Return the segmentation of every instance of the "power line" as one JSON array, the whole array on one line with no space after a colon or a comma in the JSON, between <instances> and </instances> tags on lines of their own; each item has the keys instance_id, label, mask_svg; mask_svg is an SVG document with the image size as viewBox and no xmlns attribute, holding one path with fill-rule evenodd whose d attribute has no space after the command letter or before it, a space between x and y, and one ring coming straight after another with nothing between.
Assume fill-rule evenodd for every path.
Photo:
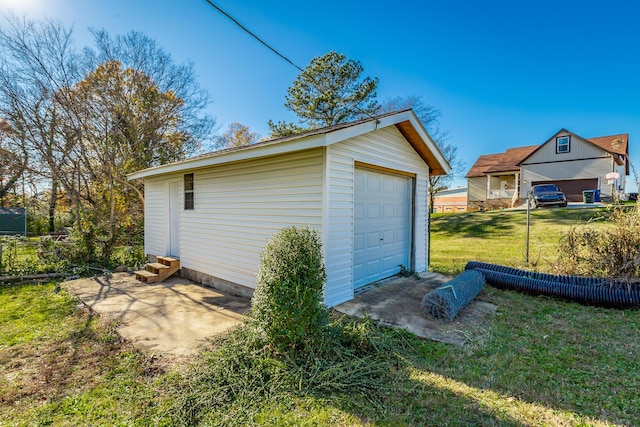
<instances>
[{"instance_id":1,"label":"power line","mask_svg":"<svg viewBox=\"0 0 640 427\"><path fill-rule=\"evenodd\" d=\"M287 57L270 45L265 41L242 24L236 19L217 5L211 0L206 0L207 3L221 13L235 24L245 32L251 36L274 53L294 67L301 72L305 71L304 70ZM358 107L357 105L354 105L353 108L360 113L365 115L371 118L374 118L374 116ZM312 86L322 94L323 94L324 96L325 92L311 82Z\"/></svg>"},{"instance_id":2,"label":"power line","mask_svg":"<svg viewBox=\"0 0 640 427\"><path fill-rule=\"evenodd\" d=\"M294 63L294 62L278 51L254 33L243 25L237 20L210 0L206 0L208 4L217 10L229 19L240 28L248 34L250 35L270 50L300 71L301 71L302 73L303 69Z\"/></svg>"}]
</instances>

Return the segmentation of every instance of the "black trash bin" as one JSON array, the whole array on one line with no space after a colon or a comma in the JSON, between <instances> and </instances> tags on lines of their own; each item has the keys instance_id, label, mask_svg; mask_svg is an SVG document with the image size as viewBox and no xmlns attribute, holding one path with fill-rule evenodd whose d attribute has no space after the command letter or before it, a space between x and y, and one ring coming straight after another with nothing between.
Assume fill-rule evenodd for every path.
<instances>
[{"instance_id":1,"label":"black trash bin","mask_svg":"<svg viewBox=\"0 0 640 427\"><path fill-rule=\"evenodd\" d=\"M594 195L595 191L593 190L585 190L582 192L583 198L583 203L593 203L594 201Z\"/></svg>"}]
</instances>

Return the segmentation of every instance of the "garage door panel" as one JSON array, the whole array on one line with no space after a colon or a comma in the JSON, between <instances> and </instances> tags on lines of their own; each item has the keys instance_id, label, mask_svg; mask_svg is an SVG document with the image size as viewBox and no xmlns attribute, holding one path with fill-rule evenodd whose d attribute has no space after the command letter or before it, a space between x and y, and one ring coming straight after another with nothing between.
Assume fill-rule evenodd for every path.
<instances>
[{"instance_id":1,"label":"garage door panel","mask_svg":"<svg viewBox=\"0 0 640 427\"><path fill-rule=\"evenodd\" d=\"M380 218L380 205L375 203L370 203L366 205L366 218L370 220L376 220Z\"/></svg>"},{"instance_id":2,"label":"garage door panel","mask_svg":"<svg viewBox=\"0 0 640 427\"><path fill-rule=\"evenodd\" d=\"M361 175L356 174L354 177L354 191L361 192L365 190L366 186L365 177Z\"/></svg>"},{"instance_id":3,"label":"garage door panel","mask_svg":"<svg viewBox=\"0 0 640 427\"><path fill-rule=\"evenodd\" d=\"M355 178L356 185L354 197L354 287L359 287L395 274L399 271L399 265L409 266L411 241L411 211L410 178L362 169L356 169Z\"/></svg>"},{"instance_id":4,"label":"garage door panel","mask_svg":"<svg viewBox=\"0 0 640 427\"><path fill-rule=\"evenodd\" d=\"M368 176L365 178L366 182L366 188L368 192L373 193L380 193L381 189L381 178L378 176Z\"/></svg>"},{"instance_id":5,"label":"garage door panel","mask_svg":"<svg viewBox=\"0 0 640 427\"><path fill-rule=\"evenodd\" d=\"M397 257L392 255L384 258L381 260L382 268L384 271L389 272L393 271L398 265L396 262Z\"/></svg>"},{"instance_id":6,"label":"garage door panel","mask_svg":"<svg viewBox=\"0 0 640 427\"><path fill-rule=\"evenodd\" d=\"M354 218L356 221L360 220L364 218L364 215L365 209L363 205L358 205L354 207Z\"/></svg>"},{"instance_id":7,"label":"garage door panel","mask_svg":"<svg viewBox=\"0 0 640 427\"><path fill-rule=\"evenodd\" d=\"M363 250L365 245L364 244L364 235L361 233L354 235L354 250L356 251Z\"/></svg>"},{"instance_id":8,"label":"garage door panel","mask_svg":"<svg viewBox=\"0 0 640 427\"><path fill-rule=\"evenodd\" d=\"M370 270L374 270L378 269L379 265L381 261L378 259L374 260L372 260L367 263L367 268L368 266Z\"/></svg>"},{"instance_id":9,"label":"garage door panel","mask_svg":"<svg viewBox=\"0 0 640 427\"><path fill-rule=\"evenodd\" d=\"M377 231L373 232L371 232L367 234L367 238L366 243L367 243L366 248L368 251L380 246L381 241L380 240L380 233Z\"/></svg>"},{"instance_id":10,"label":"garage door panel","mask_svg":"<svg viewBox=\"0 0 640 427\"><path fill-rule=\"evenodd\" d=\"M385 245L395 243L398 239L398 235L397 231L393 230L387 230L383 232L383 241Z\"/></svg>"},{"instance_id":11,"label":"garage door panel","mask_svg":"<svg viewBox=\"0 0 640 427\"><path fill-rule=\"evenodd\" d=\"M394 218L396 215L397 209L395 204L391 203L388 203L383 205L383 218Z\"/></svg>"},{"instance_id":12,"label":"garage door panel","mask_svg":"<svg viewBox=\"0 0 640 427\"><path fill-rule=\"evenodd\" d=\"M365 275L366 270L364 265L360 265L358 266L354 266L353 273L355 278L356 277L361 277Z\"/></svg>"}]
</instances>

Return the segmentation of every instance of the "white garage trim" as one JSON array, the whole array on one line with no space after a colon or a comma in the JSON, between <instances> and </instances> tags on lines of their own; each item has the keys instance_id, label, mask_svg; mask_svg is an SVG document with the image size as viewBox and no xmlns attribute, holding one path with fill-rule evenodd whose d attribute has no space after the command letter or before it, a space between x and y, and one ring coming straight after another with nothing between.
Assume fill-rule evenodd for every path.
<instances>
[{"instance_id":1,"label":"white garage trim","mask_svg":"<svg viewBox=\"0 0 640 427\"><path fill-rule=\"evenodd\" d=\"M416 174L411 172L403 171L386 167L381 166L358 161L354 161L354 168L363 168L370 169L382 172L396 175L400 175L412 178L416 178Z\"/></svg>"}]
</instances>

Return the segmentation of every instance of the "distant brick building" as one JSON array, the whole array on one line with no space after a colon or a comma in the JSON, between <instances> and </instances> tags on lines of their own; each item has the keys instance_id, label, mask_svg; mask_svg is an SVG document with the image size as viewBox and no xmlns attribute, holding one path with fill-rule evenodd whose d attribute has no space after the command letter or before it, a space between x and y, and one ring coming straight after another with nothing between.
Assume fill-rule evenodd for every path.
<instances>
[{"instance_id":1,"label":"distant brick building","mask_svg":"<svg viewBox=\"0 0 640 427\"><path fill-rule=\"evenodd\" d=\"M434 205L432 209L432 213L444 213L463 212L467 211L467 188L463 187L443 190L435 194L434 201Z\"/></svg>"}]
</instances>

